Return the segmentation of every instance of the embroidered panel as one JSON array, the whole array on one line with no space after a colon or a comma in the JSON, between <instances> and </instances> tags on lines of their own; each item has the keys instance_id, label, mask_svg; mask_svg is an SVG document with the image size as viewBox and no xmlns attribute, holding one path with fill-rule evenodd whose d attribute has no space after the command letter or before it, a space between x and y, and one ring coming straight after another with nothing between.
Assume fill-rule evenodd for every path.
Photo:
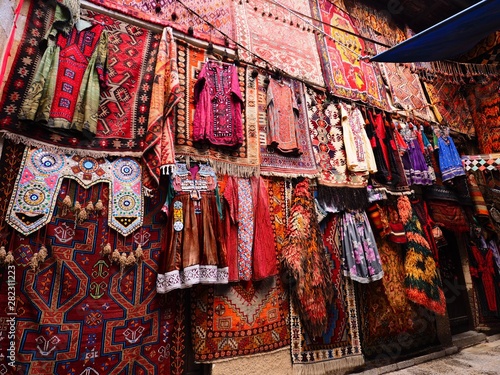
<instances>
[{"instance_id":1,"label":"embroidered panel","mask_svg":"<svg viewBox=\"0 0 500 375\"><path fill-rule=\"evenodd\" d=\"M27 148L19 172L10 202L6 221L20 233L28 235L43 227L51 220L57 201L57 196L64 178L76 180L82 187L87 188L99 182L108 182L110 186L112 199L109 200L109 226L125 236L130 234L142 225L143 215L143 198L141 178L141 169L138 163L132 159L126 158L117 159L112 162L104 159L56 154L40 149L31 149Z\"/></svg>"}]
</instances>

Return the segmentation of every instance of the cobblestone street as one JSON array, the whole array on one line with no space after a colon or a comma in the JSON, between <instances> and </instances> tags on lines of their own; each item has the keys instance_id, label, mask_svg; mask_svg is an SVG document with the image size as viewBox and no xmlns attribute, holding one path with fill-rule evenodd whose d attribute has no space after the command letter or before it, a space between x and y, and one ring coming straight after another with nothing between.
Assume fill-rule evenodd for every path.
<instances>
[{"instance_id":1,"label":"cobblestone street","mask_svg":"<svg viewBox=\"0 0 500 375\"><path fill-rule=\"evenodd\" d=\"M448 374L463 375L467 374L472 375L495 375L500 374L500 340L496 334L494 341L483 342L469 347L464 348L453 354L422 363L417 363L419 362L418 358L413 360L407 361L406 365L413 363L417 364L395 371L388 371L388 367L366 371L361 374L370 375L380 374L399 375L421 375ZM406 364L403 362L395 365L401 367Z\"/></svg>"}]
</instances>

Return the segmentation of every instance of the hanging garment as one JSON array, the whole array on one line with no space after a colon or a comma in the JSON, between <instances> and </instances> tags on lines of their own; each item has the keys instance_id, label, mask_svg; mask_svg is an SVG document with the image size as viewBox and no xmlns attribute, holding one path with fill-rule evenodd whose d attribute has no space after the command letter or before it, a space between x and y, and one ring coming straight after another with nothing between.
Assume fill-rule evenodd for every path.
<instances>
[{"instance_id":1,"label":"hanging garment","mask_svg":"<svg viewBox=\"0 0 500 375\"><path fill-rule=\"evenodd\" d=\"M64 177L75 180L86 189L99 182L106 182L110 184L109 215L108 225L124 236L128 236L142 225L143 217L143 195L141 177L141 166L132 158L120 158L111 162L103 158L98 159L76 155L62 155L40 149L26 148L21 166L10 202L6 221L20 233L27 235L45 226L52 218L57 202L57 197ZM83 205L87 202L79 202Z\"/></svg>"},{"instance_id":2,"label":"hanging garment","mask_svg":"<svg viewBox=\"0 0 500 375\"><path fill-rule=\"evenodd\" d=\"M267 191L264 181L261 177L253 177L249 179L227 176L223 194L227 209L225 213L226 243L229 272L229 281L252 280L259 280L278 274L275 241L274 233L271 224Z\"/></svg>"},{"instance_id":3,"label":"hanging garment","mask_svg":"<svg viewBox=\"0 0 500 375\"><path fill-rule=\"evenodd\" d=\"M451 137L442 133L438 138L438 144L439 148L438 151L439 167L441 171L442 178L442 182L453 179L455 177L465 175L465 171L459 154Z\"/></svg>"},{"instance_id":4,"label":"hanging garment","mask_svg":"<svg viewBox=\"0 0 500 375\"><path fill-rule=\"evenodd\" d=\"M299 110L295 94L293 90L289 84L283 81L278 81L271 78L267 90L267 108L268 130L268 137L267 144L286 154L293 154L300 155L302 152L297 140L296 131Z\"/></svg>"},{"instance_id":5,"label":"hanging garment","mask_svg":"<svg viewBox=\"0 0 500 375\"><path fill-rule=\"evenodd\" d=\"M364 120L360 110L344 103L341 103L341 114L347 166L350 171L367 173L373 173L377 172L377 167L370 141L364 128Z\"/></svg>"},{"instance_id":6,"label":"hanging garment","mask_svg":"<svg viewBox=\"0 0 500 375\"><path fill-rule=\"evenodd\" d=\"M345 211L342 216L342 237L343 259L343 265L344 275L349 277L353 280L362 283L368 283L374 281L379 280L384 276L376 243L372 230L365 212L364 211L350 212Z\"/></svg>"},{"instance_id":7,"label":"hanging garment","mask_svg":"<svg viewBox=\"0 0 500 375\"><path fill-rule=\"evenodd\" d=\"M228 146L232 147L241 145L244 141L242 119L242 103L243 101L238 78L237 67L231 64L208 60L202 68L197 81L194 87L194 100L196 105L193 124L193 139L196 141L207 141L214 145L221 146Z\"/></svg>"},{"instance_id":8,"label":"hanging garment","mask_svg":"<svg viewBox=\"0 0 500 375\"><path fill-rule=\"evenodd\" d=\"M432 175L429 172L429 167L426 162L424 155L424 147L420 132L416 130L414 125L409 125L400 131L403 138L406 143L405 153L402 156L405 173L409 185L433 185Z\"/></svg>"},{"instance_id":9,"label":"hanging garment","mask_svg":"<svg viewBox=\"0 0 500 375\"><path fill-rule=\"evenodd\" d=\"M83 136L90 139L94 136L97 130L98 112L101 87L105 85L105 79L104 72L108 48L107 40L108 34L100 23L81 30L74 27L68 35L58 34L55 39L49 38L47 47L44 53L31 85L20 109L19 118L25 121L41 124L53 130Z\"/></svg>"},{"instance_id":10,"label":"hanging garment","mask_svg":"<svg viewBox=\"0 0 500 375\"><path fill-rule=\"evenodd\" d=\"M188 169L185 163L176 163L176 169L171 176L171 189L175 195L167 201L168 217L163 257L160 264L157 280L157 293L166 293L175 289L191 287L196 284L224 284L228 282L228 270L222 222L219 212L217 201L217 180L214 170L208 165L196 165Z\"/></svg>"},{"instance_id":11,"label":"hanging garment","mask_svg":"<svg viewBox=\"0 0 500 375\"><path fill-rule=\"evenodd\" d=\"M172 130L173 120L173 110L182 97L179 81L177 62L177 47L173 35L172 28L168 27L163 29L162 36L158 49L155 70L155 77L152 88L151 96L149 99L150 106L146 141L146 147L142 157L148 173L143 178L143 183L147 188L153 189L159 186L160 175L168 175L175 165L175 154Z\"/></svg>"},{"instance_id":12,"label":"hanging garment","mask_svg":"<svg viewBox=\"0 0 500 375\"><path fill-rule=\"evenodd\" d=\"M497 306L495 284L495 266L493 252L488 248L479 248L475 245L471 244L470 249L476 263L476 267L470 265L471 275L477 278L479 278L483 286L486 297L488 309L491 311L497 311Z\"/></svg>"},{"instance_id":13,"label":"hanging garment","mask_svg":"<svg viewBox=\"0 0 500 375\"><path fill-rule=\"evenodd\" d=\"M406 294L410 300L440 315L444 315L446 311L446 301L442 290L441 281L431 249L421 230L421 225L407 196L401 196L398 200L397 206L399 214L403 223L408 241L407 240L405 259L405 280Z\"/></svg>"}]
</instances>

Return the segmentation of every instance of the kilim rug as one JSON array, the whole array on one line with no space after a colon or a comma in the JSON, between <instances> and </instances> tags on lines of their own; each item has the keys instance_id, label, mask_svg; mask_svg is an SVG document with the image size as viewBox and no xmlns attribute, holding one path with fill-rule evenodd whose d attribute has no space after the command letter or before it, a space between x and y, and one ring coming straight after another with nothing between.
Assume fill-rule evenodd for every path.
<instances>
[{"instance_id":1,"label":"kilim rug","mask_svg":"<svg viewBox=\"0 0 500 375\"><path fill-rule=\"evenodd\" d=\"M374 64L358 57L366 55L364 40L354 35L359 33L349 15L335 6L332 2L325 0L314 0L310 2L313 17L322 22L319 27L325 34L318 33L316 37L324 77L328 91L337 96L349 99L361 101L380 108L389 110L387 95L378 67ZM349 34L335 28L335 26L353 33Z\"/></svg>"},{"instance_id":2,"label":"kilim rug","mask_svg":"<svg viewBox=\"0 0 500 375\"><path fill-rule=\"evenodd\" d=\"M498 89L498 80L494 80L485 84L480 84L470 85L467 95L467 99L479 144L479 149L481 153L492 153L500 151L500 95Z\"/></svg>"},{"instance_id":3,"label":"kilim rug","mask_svg":"<svg viewBox=\"0 0 500 375\"><path fill-rule=\"evenodd\" d=\"M405 276L403 253L400 247L386 240L377 238L377 245L380 254L384 275L383 279L366 285L359 285L358 290L361 326L361 337L363 344L363 351L367 358L375 361L377 366L396 361L399 356L426 347L437 342L435 319L435 315L422 307L418 306L407 299L405 292L404 280Z\"/></svg>"},{"instance_id":4,"label":"kilim rug","mask_svg":"<svg viewBox=\"0 0 500 375\"><path fill-rule=\"evenodd\" d=\"M248 62L254 62L262 67L277 68L285 72L290 76L312 84L316 86L324 87L324 82L321 71L320 59L315 44L312 23L310 19L311 13L308 1L304 0L282 0L276 1L254 0L250 1L234 2L236 29L238 42L251 52L240 50L240 58ZM271 66L266 66L265 62L259 59L265 59Z\"/></svg>"},{"instance_id":5,"label":"kilim rug","mask_svg":"<svg viewBox=\"0 0 500 375\"><path fill-rule=\"evenodd\" d=\"M192 290L192 337L196 362L212 362L222 359L267 352L281 348L290 344L290 335L287 323L289 318L289 302L280 278L274 277L257 282L243 282L213 287L198 286ZM271 221L274 229L278 255L284 240L286 216L285 191L285 185L282 180L272 179L267 181L268 186Z\"/></svg>"},{"instance_id":6,"label":"kilim rug","mask_svg":"<svg viewBox=\"0 0 500 375\"><path fill-rule=\"evenodd\" d=\"M341 372L364 363L359 336L356 308L356 301L353 284L351 280L342 276L341 267L341 259L342 255L340 225L339 215L335 215L329 219L324 232L323 241L327 249L335 295L332 303L329 307L328 330L321 336L309 337L303 328L299 317L292 306L290 319L292 343L291 350L294 369L300 374L309 374L330 373L334 371Z\"/></svg>"},{"instance_id":7,"label":"kilim rug","mask_svg":"<svg viewBox=\"0 0 500 375\"><path fill-rule=\"evenodd\" d=\"M175 152L177 156L198 161L208 161L218 173L229 174L240 177L248 177L259 173L259 143L257 127L257 87L255 81L245 67L239 67L238 72L243 100L245 104L243 116L244 142L238 149L212 146L207 144L200 144L193 142L193 131L192 127L194 116L195 106L193 100L194 86L206 58L205 50L195 47L178 40L178 62L180 89L182 94L177 106L175 122Z\"/></svg>"},{"instance_id":8,"label":"kilim rug","mask_svg":"<svg viewBox=\"0 0 500 375\"><path fill-rule=\"evenodd\" d=\"M0 100L0 131L5 131L7 137L32 145L65 153L80 153L97 157L113 155L120 156L141 156L146 146L145 139L149 108L148 102L152 87L154 67L158 45L161 36L146 30L106 16L82 10L82 16L91 17L103 24L108 32L107 87L101 93L98 128L96 136L90 141L50 132L41 126L26 126L18 123L17 114L40 60L40 52L38 46L50 24L54 11L44 2L33 1L28 16L22 39L15 54L13 65Z\"/></svg>"},{"instance_id":9,"label":"kilim rug","mask_svg":"<svg viewBox=\"0 0 500 375\"><path fill-rule=\"evenodd\" d=\"M234 17L233 2L225 0L200 0L194 1L184 0L180 1L176 0L119 0L88 0L91 2L106 8L119 11L134 18L165 26L169 26L186 34L189 27L193 27L193 33L194 37L207 41L211 41L216 44L225 45L226 40L222 32L234 40ZM205 20L212 24L215 28L210 27ZM157 6L159 6L159 12L157 12ZM235 43L228 42L232 45ZM187 7L183 6L184 3Z\"/></svg>"},{"instance_id":10,"label":"kilim rug","mask_svg":"<svg viewBox=\"0 0 500 375\"><path fill-rule=\"evenodd\" d=\"M312 146L307 115L307 105L304 90L304 85L297 81L292 81L292 88L298 97L299 117L295 131L296 131L297 142L302 151L301 156L296 156L286 155L276 151L272 148L267 146L267 129L268 129L266 108L267 106L267 86L264 82L266 78L260 73L257 82L257 98L258 112L256 117L258 121L258 126L260 137L260 171L262 175L267 176L296 177L300 176L313 178L318 175L318 171Z\"/></svg>"},{"instance_id":11,"label":"kilim rug","mask_svg":"<svg viewBox=\"0 0 500 375\"><path fill-rule=\"evenodd\" d=\"M434 106L433 109L438 122L444 121L451 129L464 134L473 135L475 134L474 122L471 113L470 108L464 95L461 90L462 86L459 84L455 84L446 82L442 79L437 78L433 83L423 83L430 99L430 103Z\"/></svg>"},{"instance_id":12,"label":"kilim rug","mask_svg":"<svg viewBox=\"0 0 500 375\"><path fill-rule=\"evenodd\" d=\"M106 374L136 374L149 375L170 373L182 374L185 364L184 307L181 294L172 294L164 301L156 296L156 275L161 248L162 216L161 208L164 199L157 195L146 200L144 224L138 232L126 238L109 229L106 214L91 214L88 219L77 225L71 216L61 214L62 194L70 194L74 200L94 202L100 198L106 206L110 191L106 184L100 184L88 189L78 188L75 182L65 181L51 222L43 229L29 236L21 236L14 232L5 247L13 252L15 261L16 301L16 345L17 374L73 374L77 375ZM108 242L116 249L127 254L141 245L144 257L139 262L121 269L106 256L101 256L102 247ZM0 282L1 334L6 336L9 328L6 315L7 283ZM48 248L48 256L34 272L28 264L43 243ZM4 271L2 281L7 279Z\"/></svg>"}]
</instances>

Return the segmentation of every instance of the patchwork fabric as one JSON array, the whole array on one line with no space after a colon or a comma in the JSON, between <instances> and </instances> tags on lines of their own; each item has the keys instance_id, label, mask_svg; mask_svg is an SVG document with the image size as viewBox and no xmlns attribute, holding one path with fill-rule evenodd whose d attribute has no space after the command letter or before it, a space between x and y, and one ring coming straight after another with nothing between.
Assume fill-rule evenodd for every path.
<instances>
[{"instance_id":1,"label":"patchwork fabric","mask_svg":"<svg viewBox=\"0 0 500 375\"><path fill-rule=\"evenodd\" d=\"M143 217L143 197L140 165L132 159L128 158L117 159L112 162L105 159L56 154L40 149L31 149L27 148L25 152L10 202L6 221L19 232L26 236L41 228L51 221L60 188L64 178L76 180L82 187L87 188L100 182L106 182L110 184L109 217L108 225L126 237L142 225Z\"/></svg>"},{"instance_id":2,"label":"patchwork fabric","mask_svg":"<svg viewBox=\"0 0 500 375\"><path fill-rule=\"evenodd\" d=\"M466 172L473 171L473 172L478 171L483 171L487 170L491 171L496 169L500 169L500 156L499 152L494 154L470 155L465 155L461 157L464 167Z\"/></svg>"},{"instance_id":3,"label":"patchwork fabric","mask_svg":"<svg viewBox=\"0 0 500 375\"><path fill-rule=\"evenodd\" d=\"M259 167L259 144L257 128L257 89L255 81L245 67L238 67L238 75L239 83L245 108L245 116L243 116L243 144L237 148L226 148L213 146L205 143L193 142L193 125L195 105L192 99L197 78L207 58L204 50L179 41L178 46L178 59L179 79L182 96L177 106L175 122L175 149L176 155L198 161L209 162L218 173L231 175L239 177L249 177L258 173Z\"/></svg>"},{"instance_id":4,"label":"patchwork fabric","mask_svg":"<svg viewBox=\"0 0 500 375\"><path fill-rule=\"evenodd\" d=\"M258 111L255 118L258 119L258 129L260 137L260 169L261 175L267 176L296 177L300 176L313 178L318 175L318 170L316 164L310 136L307 115L307 110L303 84L297 81L292 81L291 86L300 103L297 103L299 112L295 130L298 145L302 152L302 154L298 156L284 154L279 152L272 147L268 147L267 142L268 123L267 122L267 86L264 82L265 78L260 73L256 82L257 93L256 102L258 106Z\"/></svg>"},{"instance_id":5,"label":"patchwork fabric","mask_svg":"<svg viewBox=\"0 0 500 375\"><path fill-rule=\"evenodd\" d=\"M239 51L241 60L251 63L255 63L265 68L267 63L259 59L255 59L254 53L261 58L291 76L306 82L312 83L316 86L324 87L324 82L321 71L321 66L317 48L315 46L312 24L309 20L311 13L308 2L304 0L282 0L278 3L261 0L235 2L235 17L237 41L247 49ZM290 11L285 8L293 9L297 15Z\"/></svg>"},{"instance_id":6,"label":"patchwork fabric","mask_svg":"<svg viewBox=\"0 0 500 375\"><path fill-rule=\"evenodd\" d=\"M0 130L5 131L6 136L27 144L63 153L78 153L93 157L116 156L141 156L147 146L146 139L149 110L149 101L154 75L154 67L160 35L95 12L82 9L82 16L90 17L104 26L108 34L107 79L105 89L101 91L98 123L96 136L91 140L49 132L44 127L25 126L18 121L18 114L22 101L31 85L35 72L40 61L40 50L38 46L50 25L54 11L44 2L32 2L23 36L15 55L12 68L6 82L0 101Z\"/></svg>"},{"instance_id":7,"label":"patchwork fabric","mask_svg":"<svg viewBox=\"0 0 500 375\"><path fill-rule=\"evenodd\" d=\"M356 311L356 301L353 283L350 279L342 277L341 266L341 245L340 218L336 214L329 219L322 237L327 249L328 265L331 273L333 288L335 295L332 302L328 308L328 320L327 329L323 335L311 337L303 328L301 321L295 310L292 307L290 321L292 337L292 360L294 367L301 368L309 373L319 373L319 371L348 369L364 363L358 328L358 321Z\"/></svg>"},{"instance_id":8,"label":"patchwork fabric","mask_svg":"<svg viewBox=\"0 0 500 375\"><path fill-rule=\"evenodd\" d=\"M289 334L286 319L288 303L279 279L275 277L271 277L258 282L244 282L207 288L197 287L193 289L192 302L192 309L193 345L196 361L210 363L222 359L267 352L281 348L289 344Z\"/></svg>"},{"instance_id":9,"label":"patchwork fabric","mask_svg":"<svg viewBox=\"0 0 500 375\"><path fill-rule=\"evenodd\" d=\"M358 100L383 109L390 110L387 100L387 94L377 65L358 57L366 55L365 41L355 35L359 33L349 15L330 2L315 0L310 3L312 16L318 20L322 21L320 28L327 35L320 35L316 36L324 78L328 91L337 96L354 100ZM351 31L352 35L338 30L334 26Z\"/></svg>"},{"instance_id":10,"label":"patchwork fabric","mask_svg":"<svg viewBox=\"0 0 500 375\"><path fill-rule=\"evenodd\" d=\"M224 0L202 0L186 2L191 10L199 15L199 17L195 16L181 4L175 0L124 0L89 0L91 2L109 9L112 9L139 19L145 20L159 25L168 26L187 34L189 28L192 27L194 37L221 45L225 45L227 38L216 30L221 31L232 39L235 40L233 2L229 2ZM215 28L208 26L209 21ZM229 42L231 47L232 42Z\"/></svg>"},{"instance_id":11,"label":"patchwork fabric","mask_svg":"<svg viewBox=\"0 0 500 375\"><path fill-rule=\"evenodd\" d=\"M182 374L185 366L185 323L186 307L183 302L182 294L172 294L164 301L156 296L155 285L158 260L161 251L162 223L160 210L163 200L158 195L147 199L145 204L147 213L140 231L126 238L109 229L106 212L85 221L77 227L56 209L48 225L38 233L27 236L14 232L8 247L13 251L16 268L16 350L17 372L28 375L43 374L149 374L156 375L168 373ZM57 199L59 203L69 194L73 200L94 201L101 199L106 206L110 192L107 184L97 184L91 189L78 189L75 184L64 183ZM143 250L143 257L140 262L121 271L119 266L99 254L106 242L121 252L129 253L140 245ZM49 250L49 255L35 273L27 266L34 253L43 243ZM2 307L0 328L3 335L7 335L6 310ZM2 283L0 298L1 307L7 305L6 283Z\"/></svg>"}]
</instances>

